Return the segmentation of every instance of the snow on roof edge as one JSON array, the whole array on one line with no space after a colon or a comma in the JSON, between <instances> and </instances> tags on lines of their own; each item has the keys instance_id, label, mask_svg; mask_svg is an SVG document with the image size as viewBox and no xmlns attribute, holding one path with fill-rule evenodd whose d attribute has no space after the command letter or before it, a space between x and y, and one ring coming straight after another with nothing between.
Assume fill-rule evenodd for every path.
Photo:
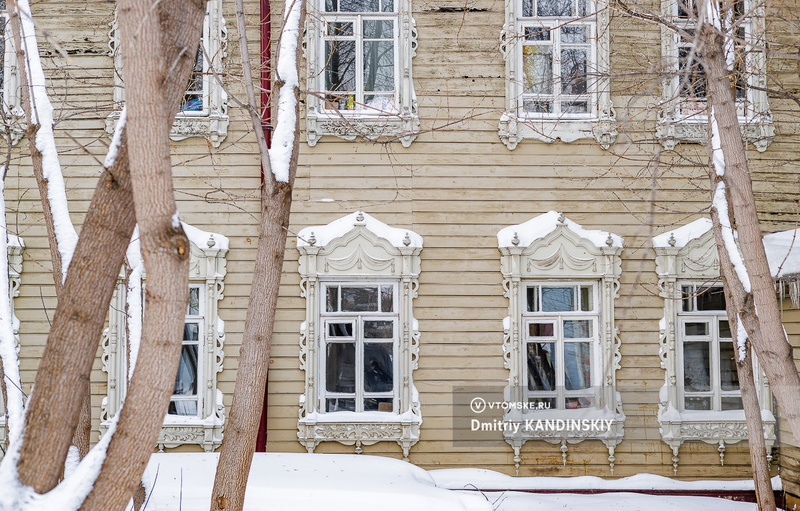
<instances>
[{"instance_id":1,"label":"snow on roof edge","mask_svg":"<svg viewBox=\"0 0 800 511\"><path fill-rule=\"evenodd\" d=\"M210 248L215 248L219 250L229 250L229 239L225 236L221 234L205 231L195 227L185 222L181 222L184 230L190 242L199 248L205 250ZM207 243L212 236L216 243L211 247Z\"/></svg>"},{"instance_id":2,"label":"snow on roof edge","mask_svg":"<svg viewBox=\"0 0 800 511\"><path fill-rule=\"evenodd\" d=\"M563 224L576 234L589 241L597 247L601 248L609 246L622 248L624 241L622 237L605 230L589 230L577 223L564 217L562 213L554 211L550 211L537 216L523 223L506 227L500 230L497 235L499 248L505 248L515 246L521 246L526 247L549 234L559 225ZM611 246L607 243L610 238L612 242Z\"/></svg>"},{"instance_id":3,"label":"snow on roof edge","mask_svg":"<svg viewBox=\"0 0 800 511\"><path fill-rule=\"evenodd\" d=\"M313 247L324 247L334 240L343 236L352 230L355 226L362 225L373 234L390 242L394 247L401 248L407 247L414 248L423 248L423 240L421 236L412 230L393 227L386 224L372 216L362 211L357 211L333 221L326 225L309 226L303 229L297 234L297 247L312 246L311 238L313 234Z\"/></svg>"},{"instance_id":4,"label":"snow on roof edge","mask_svg":"<svg viewBox=\"0 0 800 511\"><path fill-rule=\"evenodd\" d=\"M712 221L708 218L700 218L680 227L665 232L652 238L653 247L658 248L674 247L681 248L685 247L689 242L702 236L712 228Z\"/></svg>"}]
</instances>

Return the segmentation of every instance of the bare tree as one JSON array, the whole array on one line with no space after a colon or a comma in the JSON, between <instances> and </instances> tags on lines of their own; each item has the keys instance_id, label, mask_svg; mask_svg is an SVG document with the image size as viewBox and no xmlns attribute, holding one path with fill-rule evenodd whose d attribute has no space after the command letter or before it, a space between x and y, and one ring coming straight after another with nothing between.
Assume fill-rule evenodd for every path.
<instances>
[{"instance_id":1,"label":"bare tree","mask_svg":"<svg viewBox=\"0 0 800 511\"><path fill-rule=\"evenodd\" d=\"M284 22L279 43L275 81L277 93L273 95L277 120L272 149L268 150L257 108L246 35L246 27L242 0L237 0L237 24L245 85L252 126L258 138L264 180L261 187L261 221L259 229L259 238L249 302L244 329L232 406L229 415L212 493L211 510L242 510L244 503L244 497L264 401L272 337L282 271L299 147L299 72L303 19L305 15L304 2L300 0L287 1L284 8Z\"/></svg>"}]
</instances>

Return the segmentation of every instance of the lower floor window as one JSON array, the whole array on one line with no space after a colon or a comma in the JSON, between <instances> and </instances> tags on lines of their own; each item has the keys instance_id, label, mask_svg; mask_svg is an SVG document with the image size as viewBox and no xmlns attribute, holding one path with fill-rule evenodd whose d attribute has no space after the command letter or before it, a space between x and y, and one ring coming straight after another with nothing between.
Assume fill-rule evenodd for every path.
<instances>
[{"instance_id":1,"label":"lower floor window","mask_svg":"<svg viewBox=\"0 0 800 511\"><path fill-rule=\"evenodd\" d=\"M202 381L203 362L202 358L203 350L201 349L203 336L202 332L204 312L202 299L203 289L201 285L191 285L189 291L189 300L184 327L181 356L172 397L169 406L168 415L197 416L202 409L201 396L198 392L198 381Z\"/></svg>"}]
</instances>

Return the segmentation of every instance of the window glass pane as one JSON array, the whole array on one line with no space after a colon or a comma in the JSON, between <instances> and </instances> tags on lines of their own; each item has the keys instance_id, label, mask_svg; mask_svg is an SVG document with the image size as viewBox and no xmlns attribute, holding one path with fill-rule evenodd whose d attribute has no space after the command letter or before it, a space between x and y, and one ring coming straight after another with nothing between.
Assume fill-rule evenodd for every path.
<instances>
[{"instance_id":1,"label":"window glass pane","mask_svg":"<svg viewBox=\"0 0 800 511\"><path fill-rule=\"evenodd\" d=\"M704 288L698 289L698 294L696 299L698 311L723 311L726 309L726 305L723 288L721 287L708 287Z\"/></svg>"},{"instance_id":2,"label":"window glass pane","mask_svg":"<svg viewBox=\"0 0 800 511\"><path fill-rule=\"evenodd\" d=\"M739 410L743 409L742 398L740 397L721 397L721 410L725 411L726 410Z\"/></svg>"},{"instance_id":3,"label":"window glass pane","mask_svg":"<svg viewBox=\"0 0 800 511\"><path fill-rule=\"evenodd\" d=\"M364 67L363 71L364 91L394 91L394 41L365 41L363 44L363 61Z\"/></svg>"},{"instance_id":4,"label":"window glass pane","mask_svg":"<svg viewBox=\"0 0 800 511\"><path fill-rule=\"evenodd\" d=\"M325 87L327 91L343 93L334 96L334 102L338 104L338 109L354 109L355 105L347 93L354 93L356 86L356 42L351 40L327 40L325 44Z\"/></svg>"},{"instance_id":5,"label":"window glass pane","mask_svg":"<svg viewBox=\"0 0 800 511\"><path fill-rule=\"evenodd\" d=\"M326 399L326 412L345 411L355 411L355 399L351 398L333 398L329 399Z\"/></svg>"},{"instance_id":6,"label":"window glass pane","mask_svg":"<svg viewBox=\"0 0 800 511\"><path fill-rule=\"evenodd\" d=\"M348 393L350 394L355 393L355 343L330 343L327 345L326 362L326 388L328 392Z\"/></svg>"},{"instance_id":7,"label":"window glass pane","mask_svg":"<svg viewBox=\"0 0 800 511\"><path fill-rule=\"evenodd\" d=\"M384 12L394 12L394 1L392 0L381 0L381 11Z\"/></svg>"},{"instance_id":8,"label":"window glass pane","mask_svg":"<svg viewBox=\"0 0 800 511\"><path fill-rule=\"evenodd\" d=\"M678 50L680 89L680 94L682 97L695 98L706 98L705 83L705 75L704 68L692 54L692 48L688 46L681 46Z\"/></svg>"},{"instance_id":9,"label":"window glass pane","mask_svg":"<svg viewBox=\"0 0 800 511\"><path fill-rule=\"evenodd\" d=\"M169 403L168 413L169 415L190 416L198 416L198 402L195 400L174 400Z\"/></svg>"},{"instance_id":10,"label":"window glass pane","mask_svg":"<svg viewBox=\"0 0 800 511\"><path fill-rule=\"evenodd\" d=\"M588 102L584 101L570 101L566 102L561 102L561 109L563 113L584 113L588 112Z\"/></svg>"},{"instance_id":11,"label":"window glass pane","mask_svg":"<svg viewBox=\"0 0 800 511\"><path fill-rule=\"evenodd\" d=\"M524 40L529 41L550 41L550 33L551 33L549 28L533 27L524 27Z\"/></svg>"},{"instance_id":12,"label":"window glass pane","mask_svg":"<svg viewBox=\"0 0 800 511\"><path fill-rule=\"evenodd\" d=\"M363 20L363 37L366 39L393 39L393 27L394 23L393 20Z\"/></svg>"},{"instance_id":13,"label":"window glass pane","mask_svg":"<svg viewBox=\"0 0 800 511\"><path fill-rule=\"evenodd\" d=\"M537 16L572 16L574 13L573 0L537 0Z\"/></svg>"},{"instance_id":14,"label":"window glass pane","mask_svg":"<svg viewBox=\"0 0 800 511\"><path fill-rule=\"evenodd\" d=\"M325 11L328 12L334 12L338 11L338 7L339 3L338 0L325 0Z\"/></svg>"},{"instance_id":15,"label":"window glass pane","mask_svg":"<svg viewBox=\"0 0 800 511\"><path fill-rule=\"evenodd\" d=\"M721 390L726 391L732 391L739 390L739 384L735 358L738 354L738 350L734 349L733 342L720 342L719 346L720 358L719 362L720 372L720 382Z\"/></svg>"},{"instance_id":16,"label":"window glass pane","mask_svg":"<svg viewBox=\"0 0 800 511\"><path fill-rule=\"evenodd\" d=\"M573 311L575 302L574 296L575 294L575 287L571 286L569 287L542 287L542 301L541 308L542 312L554 312Z\"/></svg>"},{"instance_id":17,"label":"window glass pane","mask_svg":"<svg viewBox=\"0 0 800 511\"><path fill-rule=\"evenodd\" d=\"M685 335L690 336L704 336L709 334L708 322L692 322L690 323L685 323L684 327L685 331Z\"/></svg>"},{"instance_id":18,"label":"window glass pane","mask_svg":"<svg viewBox=\"0 0 800 511\"><path fill-rule=\"evenodd\" d=\"M682 298L682 310L685 312L689 312L693 311L693 302L694 288L691 286L681 286Z\"/></svg>"},{"instance_id":19,"label":"window glass pane","mask_svg":"<svg viewBox=\"0 0 800 511\"><path fill-rule=\"evenodd\" d=\"M326 286L326 312L338 312L338 286Z\"/></svg>"},{"instance_id":20,"label":"window glass pane","mask_svg":"<svg viewBox=\"0 0 800 511\"><path fill-rule=\"evenodd\" d=\"M378 312L378 286L366 287L349 287L341 286L341 312Z\"/></svg>"},{"instance_id":21,"label":"window glass pane","mask_svg":"<svg viewBox=\"0 0 800 511\"><path fill-rule=\"evenodd\" d=\"M569 397L565 399L565 408L568 409L589 408L594 406L594 401L592 398L584 397Z\"/></svg>"},{"instance_id":22,"label":"window glass pane","mask_svg":"<svg viewBox=\"0 0 800 511\"><path fill-rule=\"evenodd\" d=\"M593 311L593 301L592 286L580 286L580 305L581 303L580 311Z\"/></svg>"},{"instance_id":23,"label":"window glass pane","mask_svg":"<svg viewBox=\"0 0 800 511\"><path fill-rule=\"evenodd\" d=\"M527 308L527 312L539 312L538 293L539 287L537 286L527 287L526 294Z\"/></svg>"},{"instance_id":24,"label":"window glass pane","mask_svg":"<svg viewBox=\"0 0 800 511\"><path fill-rule=\"evenodd\" d=\"M529 335L532 337L550 337L554 336L554 323L550 322L548 323L530 323L528 327L529 331Z\"/></svg>"},{"instance_id":25,"label":"window glass pane","mask_svg":"<svg viewBox=\"0 0 800 511\"><path fill-rule=\"evenodd\" d=\"M711 410L711 397L704 397L686 396L684 400L684 406L685 410Z\"/></svg>"},{"instance_id":26,"label":"window glass pane","mask_svg":"<svg viewBox=\"0 0 800 511\"><path fill-rule=\"evenodd\" d=\"M189 290L188 315L200 315L200 289L192 286Z\"/></svg>"},{"instance_id":27,"label":"window glass pane","mask_svg":"<svg viewBox=\"0 0 800 511\"><path fill-rule=\"evenodd\" d=\"M683 348L684 370L684 388L686 392L701 392L710 390L709 342L683 342Z\"/></svg>"},{"instance_id":28,"label":"window glass pane","mask_svg":"<svg viewBox=\"0 0 800 511\"><path fill-rule=\"evenodd\" d=\"M593 337L592 320L563 320L563 336L565 339L576 338L589 338Z\"/></svg>"},{"instance_id":29,"label":"window glass pane","mask_svg":"<svg viewBox=\"0 0 800 511\"><path fill-rule=\"evenodd\" d=\"M339 5L339 12L378 12L379 2L378 0L340 0Z\"/></svg>"},{"instance_id":30,"label":"window glass pane","mask_svg":"<svg viewBox=\"0 0 800 511\"><path fill-rule=\"evenodd\" d=\"M591 385L591 343L581 342L568 342L564 344L564 363L565 385L565 390L576 390L589 388Z\"/></svg>"},{"instance_id":31,"label":"window glass pane","mask_svg":"<svg viewBox=\"0 0 800 511\"><path fill-rule=\"evenodd\" d=\"M195 342L199 340L199 323L185 323L184 327L184 331L183 340L186 341L195 341Z\"/></svg>"},{"instance_id":32,"label":"window glass pane","mask_svg":"<svg viewBox=\"0 0 800 511\"><path fill-rule=\"evenodd\" d=\"M568 48L561 50L561 89L564 94L583 94L587 93L588 50L581 48Z\"/></svg>"},{"instance_id":33,"label":"window glass pane","mask_svg":"<svg viewBox=\"0 0 800 511\"><path fill-rule=\"evenodd\" d=\"M364 388L365 392L391 392L393 389L393 345L390 343L364 343Z\"/></svg>"},{"instance_id":34,"label":"window glass pane","mask_svg":"<svg viewBox=\"0 0 800 511\"><path fill-rule=\"evenodd\" d=\"M522 3L522 16L525 17L532 17L533 15L533 0L523 0Z\"/></svg>"},{"instance_id":35,"label":"window glass pane","mask_svg":"<svg viewBox=\"0 0 800 511\"><path fill-rule=\"evenodd\" d=\"M183 101L180 107L180 111L184 112L191 111L202 111L203 107L202 99L203 93L203 64L204 58L202 44L197 51L195 59L195 64L187 86L186 93Z\"/></svg>"},{"instance_id":36,"label":"window glass pane","mask_svg":"<svg viewBox=\"0 0 800 511\"><path fill-rule=\"evenodd\" d=\"M328 35L333 36L354 36L353 26L353 22L329 22L327 26L328 26Z\"/></svg>"},{"instance_id":37,"label":"window glass pane","mask_svg":"<svg viewBox=\"0 0 800 511\"><path fill-rule=\"evenodd\" d=\"M364 401L364 411L370 411L393 412L393 398L366 398Z\"/></svg>"},{"instance_id":38,"label":"window glass pane","mask_svg":"<svg viewBox=\"0 0 800 511\"><path fill-rule=\"evenodd\" d=\"M555 370L555 343L528 343L527 348L528 388L531 391L550 391L555 390L556 383Z\"/></svg>"},{"instance_id":39,"label":"window glass pane","mask_svg":"<svg viewBox=\"0 0 800 511\"><path fill-rule=\"evenodd\" d=\"M730 325L728 320L719 320L719 337L728 339L732 338L731 334Z\"/></svg>"},{"instance_id":40,"label":"window glass pane","mask_svg":"<svg viewBox=\"0 0 800 511\"><path fill-rule=\"evenodd\" d=\"M353 338L353 322L328 322L328 337L342 337Z\"/></svg>"},{"instance_id":41,"label":"window glass pane","mask_svg":"<svg viewBox=\"0 0 800 511\"><path fill-rule=\"evenodd\" d=\"M389 320L387 321L364 321L364 339L392 339L394 336L394 322Z\"/></svg>"},{"instance_id":42,"label":"window glass pane","mask_svg":"<svg viewBox=\"0 0 800 511\"><path fill-rule=\"evenodd\" d=\"M524 93L529 94L552 94L553 84L552 65L553 67L552 46L534 45L525 45L523 48L523 59Z\"/></svg>"},{"instance_id":43,"label":"window glass pane","mask_svg":"<svg viewBox=\"0 0 800 511\"><path fill-rule=\"evenodd\" d=\"M530 113L552 113L552 101L528 100L523 100L523 111Z\"/></svg>"},{"instance_id":44,"label":"window glass pane","mask_svg":"<svg viewBox=\"0 0 800 511\"><path fill-rule=\"evenodd\" d=\"M364 103L367 111L378 112L387 112L389 113L397 111L393 94L366 94L364 97Z\"/></svg>"},{"instance_id":45,"label":"window glass pane","mask_svg":"<svg viewBox=\"0 0 800 511\"><path fill-rule=\"evenodd\" d=\"M567 25L569 26L563 26L560 31L562 43L587 43L589 39L589 27L577 25L579 26Z\"/></svg>"},{"instance_id":46,"label":"window glass pane","mask_svg":"<svg viewBox=\"0 0 800 511\"><path fill-rule=\"evenodd\" d=\"M176 375L175 384L173 394L175 395L188 396L197 394L197 375L198 353L199 347L196 345L183 345L178 371Z\"/></svg>"},{"instance_id":47,"label":"window glass pane","mask_svg":"<svg viewBox=\"0 0 800 511\"><path fill-rule=\"evenodd\" d=\"M381 312L393 312L393 286L381 286Z\"/></svg>"}]
</instances>

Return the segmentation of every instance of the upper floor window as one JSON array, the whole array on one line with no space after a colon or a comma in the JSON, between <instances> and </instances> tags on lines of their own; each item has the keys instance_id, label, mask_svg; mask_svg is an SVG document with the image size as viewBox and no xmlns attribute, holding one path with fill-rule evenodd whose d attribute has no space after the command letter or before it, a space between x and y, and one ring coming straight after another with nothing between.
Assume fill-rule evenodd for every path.
<instances>
[{"instance_id":1,"label":"upper floor window","mask_svg":"<svg viewBox=\"0 0 800 511\"><path fill-rule=\"evenodd\" d=\"M301 397L298 439L311 452L322 441L335 441L356 447L356 452L361 452L363 446L382 441L394 441L400 445L407 459L410 449L419 439L419 430L422 419L418 394L413 379L419 352L419 335L412 304L417 290L422 238L413 231L391 227L362 212L357 212L322 226L308 227L300 231L297 238L302 294L306 299L306 318L301 327L300 351L301 367L305 372L305 392Z\"/></svg>"},{"instance_id":2,"label":"upper floor window","mask_svg":"<svg viewBox=\"0 0 800 511\"><path fill-rule=\"evenodd\" d=\"M177 141L192 137L203 137L209 140L214 147L218 147L227 135L229 119L227 112L228 106L227 94L222 86L223 60L227 55L227 30L222 8L222 0L208 0L201 42L195 55L194 65L177 115L170 134L170 138ZM124 73L119 43L119 37L115 20L111 44L116 67L114 97L116 109L107 119L106 128L109 133L113 133L114 126L119 117L124 101Z\"/></svg>"},{"instance_id":3,"label":"upper floor window","mask_svg":"<svg viewBox=\"0 0 800 511\"><path fill-rule=\"evenodd\" d=\"M609 82L608 14L606 6L593 0L506 0L506 19L501 48L506 60L507 95L506 112L500 122L500 136L511 150L524 138L534 138L550 142L559 139L569 142L582 138L594 137L606 149L615 140L614 113L608 90Z\"/></svg>"},{"instance_id":4,"label":"upper floor window","mask_svg":"<svg viewBox=\"0 0 800 511\"><path fill-rule=\"evenodd\" d=\"M12 36L6 4L6 0L0 0L0 111L0 135L4 138L10 135L12 144L16 144L24 134L24 113L21 102L22 97L21 93L17 57Z\"/></svg>"},{"instance_id":5,"label":"upper floor window","mask_svg":"<svg viewBox=\"0 0 800 511\"><path fill-rule=\"evenodd\" d=\"M658 419L662 438L671 448L674 474L678 474L679 452L684 441L700 441L713 445L723 463L727 445L747 440L748 435L739 386L736 362L738 347L733 344L731 328L726 314L724 293L720 282L719 266L711 219L703 218L654 237L652 241L655 252L659 292L663 298L664 316L660 322L660 360L665 372L665 381L660 390ZM772 398L769 388L754 359L757 394L761 404L764 434L769 449L775 441L775 419L771 412Z\"/></svg>"},{"instance_id":6,"label":"upper floor window","mask_svg":"<svg viewBox=\"0 0 800 511\"><path fill-rule=\"evenodd\" d=\"M181 353L171 398L158 443L160 449L187 444L199 445L209 452L221 444L225 411L220 390L217 385L217 375L222 369L224 343L225 339L224 324L218 313L219 302L223 297L223 281L226 271L227 238L221 235L206 232L183 223L191 245L190 259L189 298L185 315ZM108 326L103 337L103 369L108 375L108 395L102 400L101 431L107 426L108 421L119 412L126 393L129 375L130 358L135 356L129 340L133 332L139 332L145 308L143 288L147 285L138 253L138 242L134 242L128 252L128 264L118 280L109 314Z\"/></svg>"},{"instance_id":7,"label":"upper floor window","mask_svg":"<svg viewBox=\"0 0 800 511\"><path fill-rule=\"evenodd\" d=\"M672 149L679 141L704 143L708 140L707 119L706 77L702 62L702 56L695 42L694 36L698 20L699 3L695 0L663 0L665 9L677 31L662 27L663 44L667 68L671 71L665 80L663 106L664 114L659 124L659 137L665 147ZM731 83L734 89L737 111L746 138L755 144L759 151L763 151L771 143L774 132L766 94L762 89L766 86L766 75L763 7L751 5L749 0L736 0L732 5L731 19L735 27L730 35L733 42L732 76Z\"/></svg>"},{"instance_id":8,"label":"upper floor window","mask_svg":"<svg viewBox=\"0 0 800 511\"><path fill-rule=\"evenodd\" d=\"M565 463L569 445L587 439L596 439L604 442L609 454L608 461L613 472L615 448L623 438L625 417L616 384L616 370L620 368L620 341L614 318L614 307L621 271L622 238L606 231L587 230L552 210L523 223L504 228L498 234L505 295L509 300L509 315L504 322L504 340L505 364L509 371L509 386L506 397L515 403L528 403L529 408L511 407L504 413L504 437L514 450L514 461L519 471L521 447L529 440L541 440L560 444ZM565 429L529 428L539 420L593 419L605 426L587 431L576 431Z\"/></svg>"},{"instance_id":9,"label":"upper floor window","mask_svg":"<svg viewBox=\"0 0 800 511\"><path fill-rule=\"evenodd\" d=\"M310 90L315 91L309 98L308 141L313 146L322 135L334 135L349 139L360 137L368 139L398 139L407 147L414 139L419 126L411 70L411 61L416 45L416 33L410 10L410 0L320 0L319 15L312 23L307 50Z\"/></svg>"}]
</instances>

